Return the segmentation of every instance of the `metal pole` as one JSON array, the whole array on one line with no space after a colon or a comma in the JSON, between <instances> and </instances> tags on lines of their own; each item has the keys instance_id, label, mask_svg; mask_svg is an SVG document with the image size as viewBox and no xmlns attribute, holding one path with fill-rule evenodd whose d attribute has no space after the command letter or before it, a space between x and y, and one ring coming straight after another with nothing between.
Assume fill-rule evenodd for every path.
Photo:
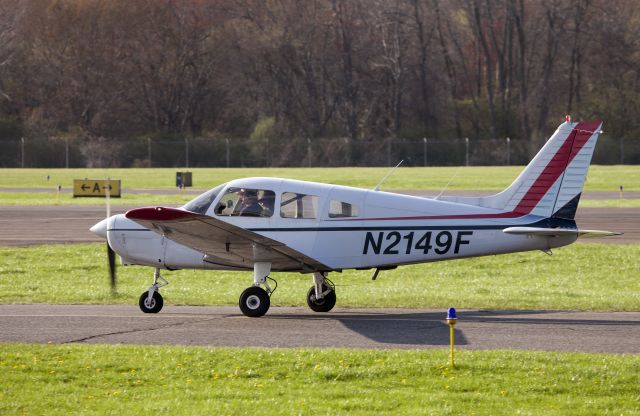
<instances>
[{"instance_id":1,"label":"metal pole","mask_svg":"<svg viewBox=\"0 0 640 416\"><path fill-rule=\"evenodd\" d=\"M450 323L450 367L453 368L455 367L454 351L455 339L455 332L454 328L455 324L455 321L452 322L454 323Z\"/></svg>"},{"instance_id":2,"label":"metal pole","mask_svg":"<svg viewBox=\"0 0 640 416\"><path fill-rule=\"evenodd\" d=\"M307 149L308 167L311 167L311 160L312 154L311 145L311 141L308 137L307 141L308 147Z\"/></svg>"},{"instance_id":3,"label":"metal pole","mask_svg":"<svg viewBox=\"0 0 640 416\"><path fill-rule=\"evenodd\" d=\"M227 138L225 138L226 148L226 167L229 168L230 166L230 146L229 139Z\"/></svg>"},{"instance_id":4,"label":"metal pole","mask_svg":"<svg viewBox=\"0 0 640 416\"><path fill-rule=\"evenodd\" d=\"M105 182L105 186L106 206L106 218L108 218L111 216L110 197L111 190L110 179L111 178L107 177Z\"/></svg>"},{"instance_id":5,"label":"metal pole","mask_svg":"<svg viewBox=\"0 0 640 416\"><path fill-rule=\"evenodd\" d=\"M449 325L450 329L450 367L455 368L454 354L455 336L455 332L454 327L457 321L457 317L455 308L449 308L446 320Z\"/></svg>"},{"instance_id":6,"label":"metal pole","mask_svg":"<svg viewBox=\"0 0 640 416\"><path fill-rule=\"evenodd\" d=\"M620 140L620 164L623 165L624 163L624 138L623 136Z\"/></svg>"},{"instance_id":7,"label":"metal pole","mask_svg":"<svg viewBox=\"0 0 640 416\"><path fill-rule=\"evenodd\" d=\"M185 137L184 142L185 140L185 158L186 166L185 166L188 170L189 166L189 147L188 138Z\"/></svg>"},{"instance_id":8,"label":"metal pole","mask_svg":"<svg viewBox=\"0 0 640 416\"><path fill-rule=\"evenodd\" d=\"M24 168L25 166L25 142L24 137L21 137L21 167Z\"/></svg>"},{"instance_id":9,"label":"metal pole","mask_svg":"<svg viewBox=\"0 0 640 416\"><path fill-rule=\"evenodd\" d=\"M387 140L387 165L390 166L391 166L391 140L389 137Z\"/></svg>"},{"instance_id":10,"label":"metal pole","mask_svg":"<svg viewBox=\"0 0 640 416\"><path fill-rule=\"evenodd\" d=\"M67 136L65 139L65 166L67 170L69 167L69 139Z\"/></svg>"},{"instance_id":11,"label":"metal pole","mask_svg":"<svg viewBox=\"0 0 640 416\"><path fill-rule=\"evenodd\" d=\"M507 165L510 165L510 138L508 137L506 138L507 150Z\"/></svg>"},{"instance_id":12,"label":"metal pole","mask_svg":"<svg viewBox=\"0 0 640 416\"><path fill-rule=\"evenodd\" d=\"M428 162L427 151L428 151L427 146L427 137L423 138L423 157L424 155L423 166L425 166L426 167Z\"/></svg>"},{"instance_id":13,"label":"metal pole","mask_svg":"<svg viewBox=\"0 0 640 416\"><path fill-rule=\"evenodd\" d=\"M269 167L271 166L270 157L270 141L268 137L266 139L266 166Z\"/></svg>"},{"instance_id":14,"label":"metal pole","mask_svg":"<svg viewBox=\"0 0 640 416\"><path fill-rule=\"evenodd\" d=\"M151 140L150 136L147 140L148 148L148 166L150 169L152 165L151 152Z\"/></svg>"},{"instance_id":15,"label":"metal pole","mask_svg":"<svg viewBox=\"0 0 640 416\"><path fill-rule=\"evenodd\" d=\"M344 138L345 146L345 153L344 151L345 157L345 167L348 167L351 157L350 147L349 142L349 138L347 137Z\"/></svg>"},{"instance_id":16,"label":"metal pole","mask_svg":"<svg viewBox=\"0 0 640 416\"><path fill-rule=\"evenodd\" d=\"M465 161L466 159L465 165L468 166L469 166L469 139L467 136L465 139Z\"/></svg>"}]
</instances>

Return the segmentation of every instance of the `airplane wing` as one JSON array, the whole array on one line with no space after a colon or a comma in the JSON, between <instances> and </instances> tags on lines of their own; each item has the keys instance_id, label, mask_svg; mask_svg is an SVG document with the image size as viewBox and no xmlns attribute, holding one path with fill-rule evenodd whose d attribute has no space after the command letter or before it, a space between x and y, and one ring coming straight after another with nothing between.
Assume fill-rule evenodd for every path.
<instances>
[{"instance_id":1,"label":"airplane wing","mask_svg":"<svg viewBox=\"0 0 640 416\"><path fill-rule=\"evenodd\" d=\"M169 239L205 254L205 261L226 266L245 268L253 268L253 262L272 262L272 270L289 271L329 271L331 268L314 259L303 254L280 242L212 217L179 209L159 207L133 209L129 211L124 216L160 234Z\"/></svg>"},{"instance_id":2,"label":"airplane wing","mask_svg":"<svg viewBox=\"0 0 640 416\"><path fill-rule=\"evenodd\" d=\"M618 235L622 235L622 233L612 232L609 231L593 230L568 229L564 228L549 228L527 227L510 227L503 230L504 233L515 235L529 235L548 236L553 237L569 235L576 235L579 237L601 237Z\"/></svg>"}]
</instances>

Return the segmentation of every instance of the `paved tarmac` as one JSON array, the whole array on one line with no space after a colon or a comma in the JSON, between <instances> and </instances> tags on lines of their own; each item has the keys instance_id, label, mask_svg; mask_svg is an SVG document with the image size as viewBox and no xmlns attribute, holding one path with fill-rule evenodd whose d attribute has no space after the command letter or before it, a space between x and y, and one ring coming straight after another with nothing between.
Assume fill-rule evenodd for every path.
<instances>
[{"instance_id":1,"label":"paved tarmac","mask_svg":"<svg viewBox=\"0 0 640 416\"><path fill-rule=\"evenodd\" d=\"M88 305L0 305L0 343L57 343L159 344L273 348L280 347L361 348L385 349L390 348L422 349L449 346L449 328L444 321L445 311L396 309L338 309L328 314L314 313L305 308L272 307L267 315L261 318L247 318L241 315L237 307L188 307L168 306L158 315L143 314L136 306ZM491 311L459 310L456 328L456 345L461 348L477 350L494 349L505 349L623 353L640 353L640 312L618 312L608 313L536 311Z\"/></svg>"},{"instance_id":2,"label":"paved tarmac","mask_svg":"<svg viewBox=\"0 0 640 416\"><path fill-rule=\"evenodd\" d=\"M0 206L0 246L30 245L36 244L94 242L103 241L89 231L90 227L105 217L106 213L104 206ZM635 243L640 242L640 208L578 208L577 221L580 227L584 229L597 229L623 232L625 235L603 238L582 238L580 242L629 243ZM134 207L112 206L112 214L121 213Z\"/></svg>"}]
</instances>

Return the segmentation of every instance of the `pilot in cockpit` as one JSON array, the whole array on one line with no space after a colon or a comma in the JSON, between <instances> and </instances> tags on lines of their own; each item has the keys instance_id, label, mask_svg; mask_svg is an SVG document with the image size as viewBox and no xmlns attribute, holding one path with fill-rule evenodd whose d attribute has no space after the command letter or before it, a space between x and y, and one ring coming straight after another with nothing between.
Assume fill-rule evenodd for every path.
<instances>
[{"instance_id":1,"label":"pilot in cockpit","mask_svg":"<svg viewBox=\"0 0 640 416\"><path fill-rule=\"evenodd\" d=\"M261 216L262 208L258 202L257 190L247 189L242 188L238 193L238 203L234 215L243 216Z\"/></svg>"}]
</instances>

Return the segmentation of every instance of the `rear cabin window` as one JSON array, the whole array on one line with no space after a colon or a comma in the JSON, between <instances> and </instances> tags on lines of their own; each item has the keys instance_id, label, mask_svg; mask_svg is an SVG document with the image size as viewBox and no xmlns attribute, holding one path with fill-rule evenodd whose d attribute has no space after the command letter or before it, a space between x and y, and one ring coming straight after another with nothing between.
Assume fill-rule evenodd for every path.
<instances>
[{"instance_id":1,"label":"rear cabin window","mask_svg":"<svg viewBox=\"0 0 640 416\"><path fill-rule=\"evenodd\" d=\"M358 207L349 203L335 200L331 200L329 208L329 218L335 218L358 217L359 213Z\"/></svg>"},{"instance_id":2,"label":"rear cabin window","mask_svg":"<svg viewBox=\"0 0 640 416\"><path fill-rule=\"evenodd\" d=\"M282 195L282 200L280 210L280 214L282 218L310 219L314 219L318 217L318 212L319 198L318 196L294 193L290 192L284 192Z\"/></svg>"},{"instance_id":3,"label":"rear cabin window","mask_svg":"<svg viewBox=\"0 0 640 416\"><path fill-rule=\"evenodd\" d=\"M272 190L267 190L243 188L231 188L227 190L218 203L215 209L216 216L235 216L258 217L272 217L274 210L275 194Z\"/></svg>"}]
</instances>

